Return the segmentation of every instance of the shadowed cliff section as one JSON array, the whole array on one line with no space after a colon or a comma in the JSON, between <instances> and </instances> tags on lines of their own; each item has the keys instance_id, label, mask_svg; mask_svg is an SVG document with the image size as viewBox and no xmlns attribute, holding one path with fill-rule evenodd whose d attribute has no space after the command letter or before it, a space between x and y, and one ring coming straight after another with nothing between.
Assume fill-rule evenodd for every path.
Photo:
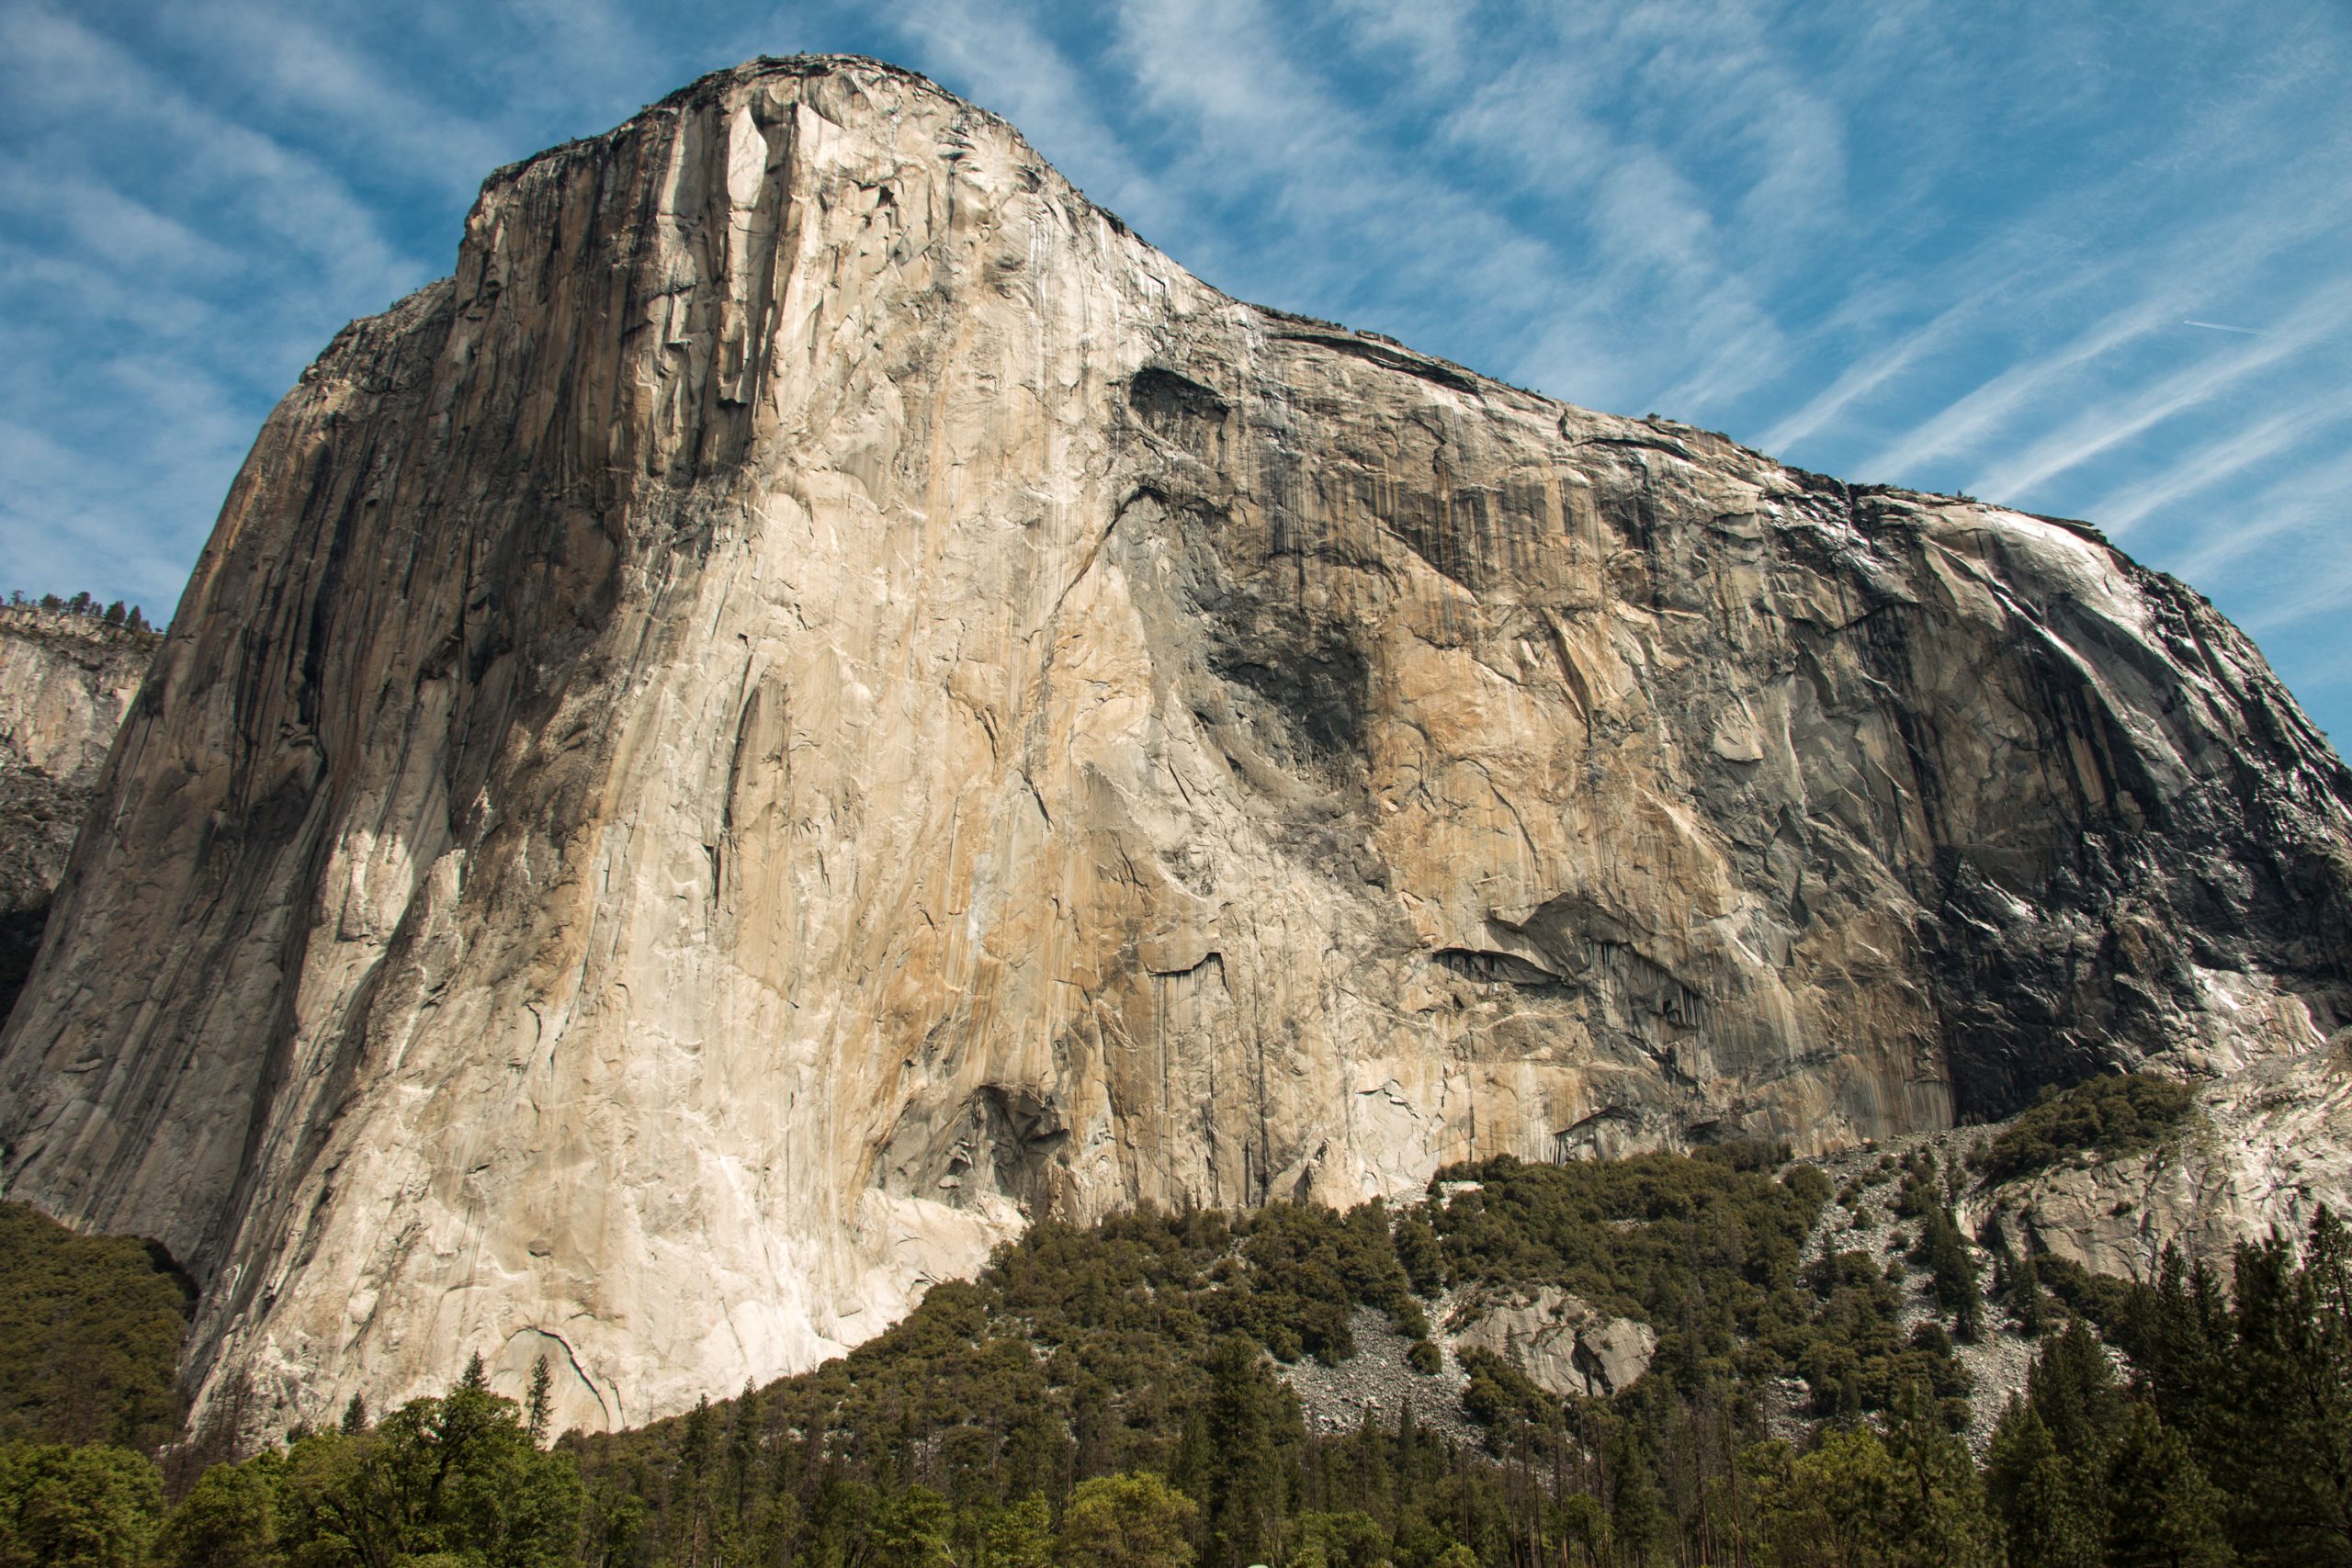
<instances>
[{"instance_id":1,"label":"shadowed cliff section","mask_svg":"<svg viewBox=\"0 0 2352 1568\"><path fill-rule=\"evenodd\" d=\"M1192 277L1072 190L1002 122L894 68L833 57L754 63L703 80L618 129L497 173L470 213L454 276L339 336L262 430L101 786L103 801L0 1056L6 1191L77 1223L158 1236L204 1286L190 1352L205 1393L249 1378L255 1420L330 1416L356 1388L379 1407L444 1384L469 1346L510 1392L546 1352L561 1424L625 1426L864 1340L1034 1217L1411 1191L1453 1160L1570 1157L1761 1137L1815 1150L2021 1105L2037 1085L2147 1059L2190 1076L2311 1058L2351 1014L2352 783L2245 639L2200 600L2073 525L1793 471L1708 432L1567 408L1376 339L1237 303Z\"/></svg>"},{"instance_id":2,"label":"shadowed cliff section","mask_svg":"<svg viewBox=\"0 0 2352 1568\"><path fill-rule=\"evenodd\" d=\"M0 1022L5 1022L36 957L54 891L63 875L83 818L93 805L107 750L137 692L158 639L139 614L118 603L101 612L85 592L67 603L56 597L0 604Z\"/></svg>"}]
</instances>

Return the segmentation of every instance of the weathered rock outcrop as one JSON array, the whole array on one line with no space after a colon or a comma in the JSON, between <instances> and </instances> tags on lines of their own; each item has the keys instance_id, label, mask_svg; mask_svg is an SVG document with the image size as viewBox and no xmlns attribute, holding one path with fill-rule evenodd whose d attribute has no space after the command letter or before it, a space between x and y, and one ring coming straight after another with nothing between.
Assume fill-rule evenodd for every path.
<instances>
[{"instance_id":1,"label":"weathered rock outcrop","mask_svg":"<svg viewBox=\"0 0 2352 1568\"><path fill-rule=\"evenodd\" d=\"M38 948L52 894L64 873L77 830L95 796L107 750L139 688L157 640L153 634L109 623L96 615L17 604L0 606L0 1022L6 1019Z\"/></svg>"},{"instance_id":2,"label":"weathered rock outcrop","mask_svg":"<svg viewBox=\"0 0 2352 1568\"><path fill-rule=\"evenodd\" d=\"M1471 1302L1458 1308L1448 1328L1453 1347L1483 1348L1515 1362L1539 1387L1557 1395L1604 1398L1629 1388L1646 1371L1657 1348L1657 1334L1647 1324L1602 1313L1574 1294L1548 1286L1503 1299Z\"/></svg>"},{"instance_id":3,"label":"weathered rock outcrop","mask_svg":"<svg viewBox=\"0 0 2352 1568\"><path fill-rule=\"evenodd\" d=\"M2320 1206L2352 1214L2352 1031L2325 1051L2257 1061L2238 1072L2201 1084L2184 1129L2155 1146L2111 1158L2094 1153L1972 1197L1962 1216L1973 1228L1996 1220L2016 1244L2110 1275L2152 1280L2168 1245L2211 1266L2227 1281L2235 1246L2276 1231L2292 1240L2306 1235Z\"/></svg>"},{"instance_id":4,"label":"weathered rock outcrop","mask_svg":"<svg viewBox=\"0 0 2352 1568\"><path fill-rule=\"evenodd\" d=\"M239 1372L315 1418L362 1387L380 1407L483 1352L506 1381L551 1350L569 1421L632 1422L856 1341L1033 1213L1398 1191L1473 1154L1548 1158L1759 1134L1809 1148L2013 1108L2037 1083L2155 1053L2193 1072L2309 1050L2352 1014L2352 783L2245 638L2182 585L2140 569L2083 526L1795 472L1710 433L1569 409L1371 336L1238 303L1190 276L1063 182L1001 121L880 64L800 59L714 75L607 134L495 174L469 220L456 275L339 336L264 427L191 583L0 1056L6 1190L81 1223L156 1235L206 1285L194 1353L214 1397Z\"/></svg>"}]
</instances>

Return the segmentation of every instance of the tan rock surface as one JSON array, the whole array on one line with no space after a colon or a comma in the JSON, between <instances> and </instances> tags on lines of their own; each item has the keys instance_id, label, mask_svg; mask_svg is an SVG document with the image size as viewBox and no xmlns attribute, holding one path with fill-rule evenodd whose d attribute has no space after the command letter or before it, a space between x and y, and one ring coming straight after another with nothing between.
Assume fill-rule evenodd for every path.
<instances>
[{"instance_id":1,"label":"tan rock surface","mask_svg":"<svg viewBox=\"0 0 2352 1568\"><path fill-rule=\"evenodd\" d=\"M2199 601L2074 525L1794 472L1706 432L1573 410L1368 337L1227 299L1083 200L1000 120L871 62L767 62L707 79L616 130L494 175L469 220L456 276L341 335L271 417L227 502L152 683L107 773L107 806L0 1054L6 1190L81 1223L157 1235L206 1284L193 1356L209 1398L249 1375L271 1420L413 1395L481 1349L509 1388L551 1347L566 1422L630 1423L815 1360L868 1335L1035 1213L1408 1191L1444 1161L1507 1151L1539 1159L1757 1134L1815 1148L2010 1108L2037 1083L2160 1050L2226 1066L2305 1049L2346 1018L2352 784L2245 639Z\"/></svg>"},{"instance_id":2,"label":"tan rock surface","mask_svg":"<svg viewBox=\"0 0 2352 1568\"><path fill-rule=\"evenodd\" d=\"M136 694L155 646L153 634L107 624L97 616L28 604L0 605L0 1023L5 1021L38 946L51 897L66 868L76 833L95 797L108 749Z\"/></svg>"},{"instance_id":3,"label":"tan rock surface","mask_svg":"<svg viewBox=\"0 0 2352 1568\"><path fill-rule=\"evenodd\" d=\"M0 770L35 770L73 789L95 789L116 733L137 694L153 648L154 637L110 625L96 615L49 610L30 604L0 606Z\"/></svg>"}]
</instances>

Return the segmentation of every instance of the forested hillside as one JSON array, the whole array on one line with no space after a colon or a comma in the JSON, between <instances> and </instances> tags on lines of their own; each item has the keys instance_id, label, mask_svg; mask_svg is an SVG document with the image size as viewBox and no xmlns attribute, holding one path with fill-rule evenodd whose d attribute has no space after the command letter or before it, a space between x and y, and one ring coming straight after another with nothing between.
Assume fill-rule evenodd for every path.
<instances>
[{"instance_id":1,"label":"forested hillside","mask_svg":"<svg viewBox=\"0 0 2352 1568\"><path fill-rule=\"evenodd\" d=\"M181 1495L165 1508L151 1401L17 1397L24 1348L44 1333L21 1309L10 1384L18 1442L0 1450L0 1562L364 1565L407 1563L1022 1568L1050 1563L1460 1567L1465 1564L2288 1564L2352 1562L2352 1243L2335 1219L2239 1254L2231 1280L2177 1265L2145 1286L1998 1256L1980 1280L1946 1203L1963 1173L1922 1155L1874 1163L1840 1192L1815 1168L1748 1147L1553 1167L1500 1160L1446 1171L1413 1206L1127 1214L1089 1228L1039 1224L973 1282L941 1284L898 1329L824 1367L640 1430L591 1437L550 1435L542 1399L502 1400L474 1370L449 1393L375 1418L356 1402L336 1431L288 1433L284 1446L205 1472L167 1452ZM1511 1357L1453 1343L1447 1331L1501 1291L1550 1285L1657 1329L1648 1372L1610 1398L1546 1393ZM1309 1431L1291 1382L1351 1360L1373 1322L1413 1337L1412 1375L1457 1391L1468 1440L1369 1408L1354 1431ZM1971 1390L1954 1340L2024 1325L2041 1345L2025 1395L2008 1403L1980 1461L1962 1439ZM1859 1204L1871 1189L1892 1193L1918 1266L1851 1249L1805 1258L1826 1204ZM13 1303L61 1247L111 1248L104 1267L169 1311L137 1248L41 1234L46 1223L11 1210L5 1262ZM134 1360L168 1381L170 1336L74 1333ZM49 1292L53 1325L84 1321L72 1292Z\"/></svg>"}]
</instances>

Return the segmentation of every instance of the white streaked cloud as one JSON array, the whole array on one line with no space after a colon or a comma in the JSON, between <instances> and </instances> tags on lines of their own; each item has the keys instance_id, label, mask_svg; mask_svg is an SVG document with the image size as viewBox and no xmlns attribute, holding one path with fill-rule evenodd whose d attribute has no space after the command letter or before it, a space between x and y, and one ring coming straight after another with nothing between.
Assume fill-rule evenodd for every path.
<instances>
[{"instance_id":1,"label":"white streaked cloud","mask_svg":"<svg viewBox=\"0 0 2352 1568\"><path fill-rule=\"evenodd\" d=\"M1757 441L1766 452L1780 453L1825 427L1853 404L1906 371L1924 355L1951 340L1983 304L1984 295L1973 295L1947 307L1923 325L1861 359L1846 367L1834 381L1766 431Z\"/></svg>"},{"instance_id":2,"label":"white streaked cloud","mask_svg":"<svg viewBox=\"0 0 2352 1568\"><path fill-rule=\"evenodd\" d=\"M2352 321L2352 278L2323 288L2303 302L2275 332L2191 363L2161 378L2155 384L2079 414L2002 461L1975 480L1972 488L1996 500L2020 497L2049 479L2156 425L2207 404L2227 388L2285 359L2342 337Z\"/></svg>"},{"instance_id":3,"label":"white streaked cloud","mask_svg":"<svg viewBox=\"0 0 2352 1568\"><path fill-rule=\"evenodd\" d=\"M2088 503L2084 510L2112 536L2121 536L2152 515L2160 515L2245 470L2293 457L2324 439L2330 447L2342 448L2352 430L2352 407L2320 404L2287 407L2247 425L2235 426L2195 444L2163 468L2144 472Z\"/></svg>"},{"instance_id":4,"label":"white streaked cloud","mask_svg":"<svg viewBox=\"0 0 2352 1568\"><path fill-rule=\"evenodd\" d=\"M1851 479L1972 489L2099 521L2261 629L2289 679L2336 682L2338 717L2352 724L2352 684L2327 634L2352 569L2341 457L2352 419L2352 323L2343 320L2352 168L2352 12L2224 0L2013 12L1908 0L1843 9L1781 0L1529 7L1498 0L1142 0L1100 8L1051 0L675 0L657 10L625 0L418 0L391 13L359 0L227 0L172 8L133 0L20 0L0 5L0 541L29 588L100 588L134 560L148 602L184 568L261 412L335 326L448 267L463 208L489 166L611 125L697 73L757 53L835 49L898 59L1006 116L1081 186L1212 283L1242 296L1374 328L1538 389L1622 412L1686 417Z\"/></svg>"},{"instance_id":5,"label":"white streaked cloud","mask_svg":"<svg viewBox=\"0 0 2352 1568\"><path fill-rule=\"evenodd\" d=\"M2352 519L2352 454L2338 445L2331 457L2311 465L2296 467L2268 483L2251 486L2230 505L2225 526L2199 531L2195 545L2179 554L2177 569L2191 582L2220 582L2227 579L2241 587L2249 573L2259 579L2267 573L2270 547L2290 536L2340 533ZM2250 626L2284 625L2278 608L2290 600L2304 602L2312 584L2300 583L2292 594L2274 595L2271 606L2247 620Z\"/></svg>"}]
</instances>

